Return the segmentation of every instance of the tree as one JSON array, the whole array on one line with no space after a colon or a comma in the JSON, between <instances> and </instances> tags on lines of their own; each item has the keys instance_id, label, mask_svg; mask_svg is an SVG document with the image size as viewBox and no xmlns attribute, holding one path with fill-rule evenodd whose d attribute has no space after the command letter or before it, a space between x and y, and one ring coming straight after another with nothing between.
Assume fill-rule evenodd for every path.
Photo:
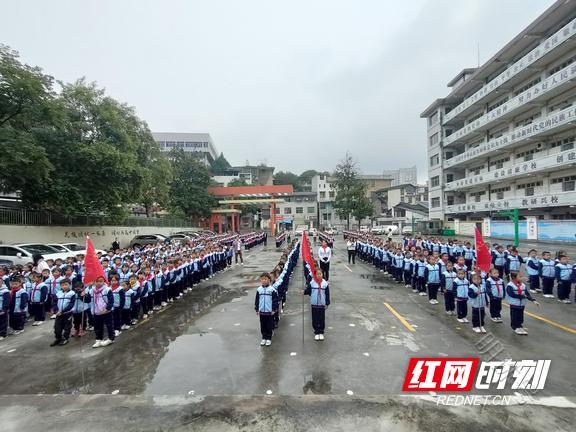
<instances>
[{"instance_id":1,"label":"tree","mask_svg":"<svg viewBox=\"0 0 576 432\"><path fill-rule=\"evenodd\" d=\"M150 217L150 211L153 206L157 205L164 208L168 206L170 201L169 199L170 187L172 180L172 167L169 161L163 155L159 155L147 168L144 172L142 195L141 201L146 211L146 215Z\"/></svg>"},{"instance_id":2,"label":"tree","mask_svg":"<svg viewBox=\"0 0 576 432\"><path fill-rule=\"evenodd\" d=\"M227 170L231 168L231 166L224 156L223 153L219 153L221 154L211 163L211 170L213 175L223 175L225 174Z\"/></svg>"},{"instance_id":3,"label":"tree","mask_svg":"<svg viewBox=\"0 0 576 432\"><path fill-rule=\"evenodd\" d=\"M354 216L359 222L363 219L373 214L373 210L372 203L366 195L366 186L358 177L358 172L355 160L347 153L344 159L336 166L336 170L334 174L336 180L334 184L336 192L334 207L339 217L347 220L347 227L349 230L350 224L350 216Z\"/></svg>"},{"instance_id":4,"label":"tree","mask_svg":"<svg viewBox=\"0 0 576 432\"><path fill-rule=\"evenodd\" d=\"M274 176L273 185L292 185L295 190L299 190L300 185L300 181L299 176L291 172L287 171L278 171Z\"/></svg>"},{"instance_id":5,"label":"tree","mask_svg":"<svg viewBox=\"0 0 576 432\"><path fill-rule=\"evenodd\" d=\"M208 217L211 213L211 209L217 205L217 201L213 196L209 194L207 189L210 184L210 171L197 155L184 152L183 149L175 148L170 152L170 157L173 173L173 179L170 190L171 204L171 208L176 212L180 211L188 216L195 217Z\"/></svg>"},{"instance_id":6,"label":"tree","mask_svg":"<svg viewBox=\"0 0 576 432\"><path fill-rule=\"evenodd\" d=\"M231 187L236 186L246 186L248 185L245 179L241 178L239 178L237 179L231 180L227 185Z\"/></svg>"},{"instance_id":7,"label":"tree","mask_svg":"<svg viewBox=\"0 0 576 432\"><path fill-rule=\"evenodd\" d=\"M315 170L311 169L312 170L307 170L300 174L299 178L300 184L310 184L313 177L319 173Z\"/></svg>"}]
</instances>

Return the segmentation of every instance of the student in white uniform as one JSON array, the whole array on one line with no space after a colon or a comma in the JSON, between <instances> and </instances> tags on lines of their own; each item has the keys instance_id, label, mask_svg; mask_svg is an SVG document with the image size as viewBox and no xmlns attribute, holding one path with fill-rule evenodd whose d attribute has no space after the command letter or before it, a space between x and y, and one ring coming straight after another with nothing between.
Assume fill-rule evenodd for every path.
<instances>
[{"instance_id":1,"label":"student in white uniform","mask_svg":"<svg viewBox=\"0 0 576 432\"><path fill-rule=\"evenodd\" d=\"M322 271L324 280L329 280L329 274L330 262L332 254L332 251L330 247L328 247L327 242L323 239L322 245L318 250L318 256L320 263L320 267Z\"/></svg>"}]
</instances>

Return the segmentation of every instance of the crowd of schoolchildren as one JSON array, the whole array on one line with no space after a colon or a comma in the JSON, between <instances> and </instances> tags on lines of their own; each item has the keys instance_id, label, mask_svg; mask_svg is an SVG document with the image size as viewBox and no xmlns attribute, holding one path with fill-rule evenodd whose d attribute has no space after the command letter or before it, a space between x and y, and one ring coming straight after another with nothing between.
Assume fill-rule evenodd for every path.
<instances>
[{"instance_id":1,"label":"crowd of schoolchildren","mask_svg":"<svg viewBox=\"0 0 576 432\"><path fill-rule=\"evenodd\" d=\"M92 284L84 285L83 280L85 268L82 254L65 260L41 260L35 265L0 267L0 341L8 335L17 335L23 332L26 323L32 321L32 326L43 325L47 316L55 320L54 327L55 338L51 346L66 345L70 336L82 337L94 329L95 337L94 348L108 346L125 330L184 296L194 286L231 266L233 257L241 248L250 249L266 241L266 234L262 232L242 234L204 235L184 244L159 244L136 248L119 249L97 254L106 277L98 277Z\"/></svg>"},{"instance_id":2,"label":"crowd of schoolchildren","mask_svg":"<svg viewBox=\"0 0 576 432\"><path fill-rule=\"evenodd\" d=\"M259 317L261 334L262 338L260 344L262 346L270 346L272 342L272 338L277 328L286 303L289 283L291 277L299 255L300 247L300 242L295 239L288 246L284 251L278 263L271 272L262 273L260 277L260 286L256 289L255 300L255 309L256 313Z\"/></svg>"},{"instance_id":3,"label":"crowd of schoolchildren","mask_svg":"<svg viewBox=\"0 0 576 432\"><path fill-rule=\"evenodd\" d=\"M475 248L470 241L448 240L433 237L415 238L405 237L401 244L385 241L375 236L354 231L344 231L348 251L355 250L358 257L422 296L428 296L430 304L438 304L438 293L443 294L446 313L457 317L458 322L468 323L468 307L471 307L472 330L477 333L485 333L485 309L489 307L490 319L496 323L502 323L502 301L506 301L510 308L511 327L518 335L528 335L523 326L524 308L528 301L538 304L532 293L542 293L545 298L554 298L553 290L555 283L558 301L569 305L572 282L576 282L576 267L569 263L566 254L558 252L555 259L545 250L539 258L536 250L531 249L526 258L520 256L517 248L511 245L505 246L494 244L490 252L492 265L488 275L477 266ZM523 270L527 273L529 286L524 283Z\"/></svg>"}]
</instances>

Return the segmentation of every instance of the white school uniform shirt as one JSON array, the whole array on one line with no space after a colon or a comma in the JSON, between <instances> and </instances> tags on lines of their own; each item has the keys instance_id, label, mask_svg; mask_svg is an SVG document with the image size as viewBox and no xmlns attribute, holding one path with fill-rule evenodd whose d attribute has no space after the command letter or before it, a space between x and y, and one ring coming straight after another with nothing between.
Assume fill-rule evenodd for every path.
<instances>
[{"instance_id":1,"label":"white school uniform shirt","mask_svg":"<svg viewBox=\"0 0 576 432\"><path fill-rule=\"evenodd\" d=\"M330 262L332 252L330 247L326 247L325 249L322 247L321 246L318 250L318 255L319 259L323 262Z\"/></svg>"}]
</instances>

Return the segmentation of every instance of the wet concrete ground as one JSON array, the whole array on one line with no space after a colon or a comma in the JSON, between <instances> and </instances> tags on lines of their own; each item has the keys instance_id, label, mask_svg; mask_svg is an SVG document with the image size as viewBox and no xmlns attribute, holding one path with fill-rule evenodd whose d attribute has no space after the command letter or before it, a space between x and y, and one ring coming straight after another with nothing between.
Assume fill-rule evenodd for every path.
<instances>
[{"instance_id":1,"label":"wet concrete ground","mask_svg":"<svg viewBox=\"0 0 576 432\"><path fill-rule=\"evenodd\" d=\"M254 290L261 272L272 268L281 254L272 246L251 251L244 267L235 267L198 286L183 299L130 331L123 332L116 344L103 349L91 349L92 340L74 340L66 347L50 348L52 322L40 328L28 327L24 334L0 342L0 395L119 394L94 400L89 396L59 399L72 411L66 414L70 420L86 411L95 400L118 408L111 413L112 418L126 412L160 412L152 424L182 406L181 425L200 424L204 427L226 424L232 431L242 424L246 430L259 430L259 422L274 429L274 421L285 421L286 430L300 430L301 421L311 421L319 431L332 422L343 425L364 424L359 413L366 409L366 423L371 419L382 430L405 430L384 428L396 422L409 430L429 430L419 417L403 415L405 399L399 398L408 360L412 356L478 356L485 360L552 359L546 387L537 396L576 396L576 382L573 378L574 343L576 336L575 306L541 298L541 309L528 305L528 311L537 316L525 318L529 337L516 336L510 329L508 311L504 310L504 324L487 323L488 335L480 336L472 332L470 324L462 324L444 314L443 304L433 305L364 264L347 265L341 239L338 239L331 271L332 304L328 310L326 341L313 341L309 308L298 292L302 285L301 266L297 267L290 285L287 308L270 347L260 348L259 324L253 309ZM21 396L0 398L0 424L25 425L48 412L57 412L57 404L44 396ZM575 419L574 409L564 407L561 413L536 404L533 409L559 425L558 430ZM443 427L442 416L451 416L452 409L430 406L424 410L436 417L436 430L453 430ZM543 430L515 428L519 421L498 417L489 421L495 430ZM15 410L28 403L30 417L13 417ZM480 408L459 408L480 422ZM405 318L411 332L384 303ZM278 418L272 420L266 411L269 403ZM454 414L456 420L464 423L466 415ZM166 425L152 430L174 430ZM128 416L140 425L137 414ZM344 411L336 416L335 405ZM203 414L209 404L211 415ZM496 413L505 408L490 407ZM157 399L158 394L174 396Z\"/></svg>"}]
</instances>

